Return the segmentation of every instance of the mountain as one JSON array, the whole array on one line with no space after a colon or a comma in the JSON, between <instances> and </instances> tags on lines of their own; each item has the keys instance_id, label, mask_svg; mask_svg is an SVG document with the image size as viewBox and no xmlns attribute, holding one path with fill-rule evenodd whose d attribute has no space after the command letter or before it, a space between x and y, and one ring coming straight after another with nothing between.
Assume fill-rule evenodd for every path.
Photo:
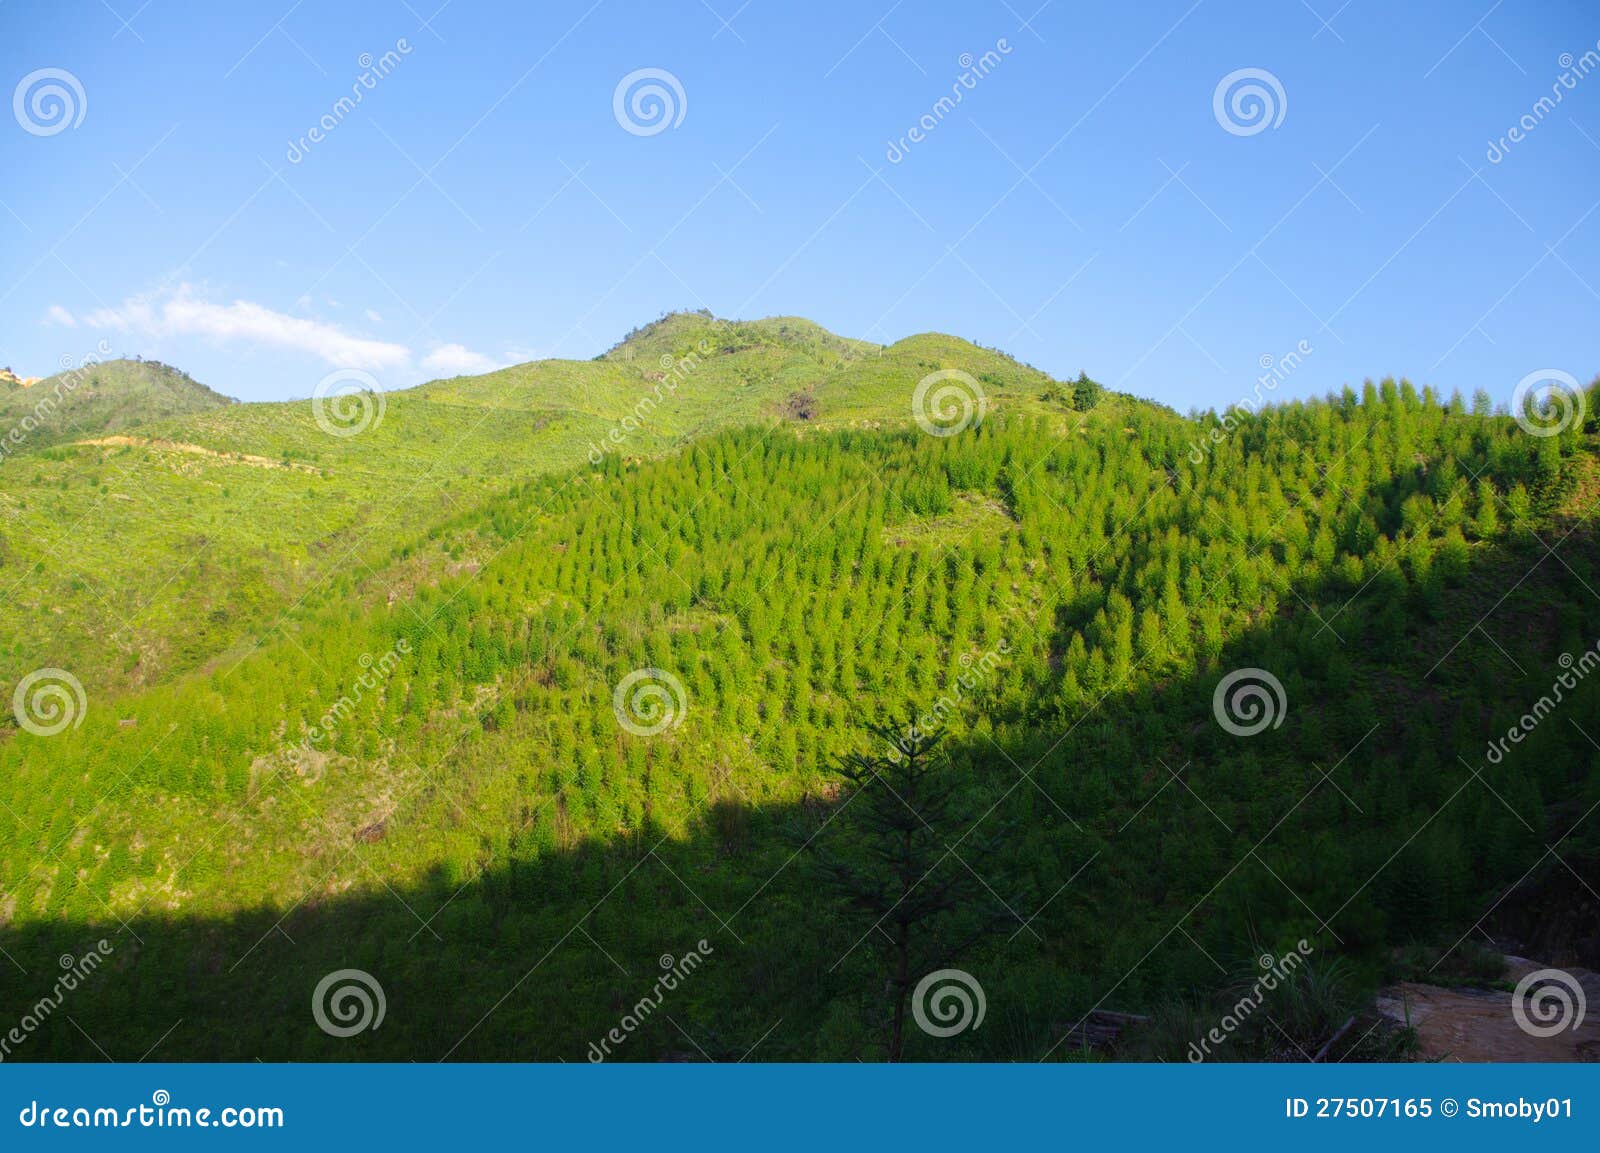
<instances>
[{"instance_id":1,"label":"mountain","mask_svg":"<svg viewBox=\"0 0 1600 1153\"><path fill-rule=\"evenodd\" d=\"M8 430L4 447L8 454L45 447L73 439L103 435L173 417L202 412L234 402L199 383L180 370L156 361L124 360L93 361L44 379L23 381L6 372L7 386L0 394L0 426Z\"/></svg>"},{"instance_id":2,"label":"mountain","mask_svg":"<svg viewBox=\"0 0 1600 1153\"><path fill-rule=\"evenodd\" d=\"M990 412L1083 420L1052 394L1056 382L1004 355L949 337L915 337L886 348L834 336L812 323L786 318L741 323L679 312L645 327L594 361L547 360L368 397L248 404L230 403L173 368L146 361L113 361L49 379L0 403L13 417L60 390L68 399L0 459L0 580L19 609L0 625L0 672L71 663L120 688L150 684L166 674L247 651L282 612L354 581L399 590L481 560L490 546L474 531L453 540L448 562L424 545L487 498L524 479L612 457L635 461L667 453L722 428L786 423L812 428L912 426L914 386L929 372L950 369L970 373ZM1093 419L1113 420L1125 401L1111 397ZM26 623L41 614L54 622L45 632Z\"/></svg>"},{"instance_id":3,"label":"mountain","mask_svg":"<svg viewBox=\"0 0 1600 1153\"><path fill-rule=\"evenodd\" d=\"M1136 1052L1181 1060L1266 968L1298 963L1265 1012L1230 1030L1219 1059L1273 1059L1319 1048L1390 979L1496 981L1505 970L1475 942L1527 922L1532 891L1549 961L1595 964L1592 896L1565 878L1600 876L1600 761L1593 589L1600 586L1600 432L1592 419L1534 436L1513 418L1392 379L1326 398L1190 420L943 335L864 345L790 319L744 323L680 313L643 328L596 361L546 361L391 394L355 436L328 435L307 404L224 406L139 427L120 445L59 445L0 466L9 593L3 688L21 703L0 745L0 944L17 968L0 992L0 1011L20 1021L69 957L106 942L107 963L7 1058L319 1059L595 1059L766 1059L878 1059L890 1049L899 930L917 945L915 973L954 968L984 991L987 1022L952 1037L912 1028L904 1055L914 1060L1082 1058L1080 1022L1107 1008L1147 1017ZM337 1036L318 993L352 969L385 999L383 1026ZM1366 1017L1335 1049L1350 1060L1405 1055L1409 1037ZM916 793L896 788L893 751L932 755ZM881 771L853 781L837 765L854 753Z\"/></svg>"}]
</instances>

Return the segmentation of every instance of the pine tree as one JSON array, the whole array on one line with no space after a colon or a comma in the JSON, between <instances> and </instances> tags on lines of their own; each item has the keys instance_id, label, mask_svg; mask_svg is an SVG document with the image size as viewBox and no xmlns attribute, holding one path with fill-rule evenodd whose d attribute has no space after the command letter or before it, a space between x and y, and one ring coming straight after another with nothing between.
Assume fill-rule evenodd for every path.
<instances>
[{"instance_id":1,"label":"pine tree","mask_svg":"<svg viewBox=\"0 0 1600 1153\"><path fill-rule=\"evenodd\" d=\"M819 875L830 890L869 920L863 936L884 958L891 1008L887 1053L890 1062L903 1059L912 987L927 971L949 964L1002 923L987 889L999 879L987 874L994 841L976 837L973 825L985 812L963 806L955 777L934 753L942 741L941 735L923 736L909 722L901 728L875 724L868 729L875 741L872 752L849 754L834 769L856 792L844 803L842 821L853 842L844 854L816 848Z\"/></svg>"}]
</instances>

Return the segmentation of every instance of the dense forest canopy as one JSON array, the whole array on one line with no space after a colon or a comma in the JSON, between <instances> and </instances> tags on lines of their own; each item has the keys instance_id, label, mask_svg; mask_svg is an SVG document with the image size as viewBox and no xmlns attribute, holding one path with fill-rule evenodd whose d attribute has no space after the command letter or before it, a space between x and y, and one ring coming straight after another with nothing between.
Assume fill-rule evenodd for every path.
<instances>
[{"instance_id":1,"label":"dense forest canopy","mask_svg":"<svg viewBox=\"0 0 1600 1153\"><path fill-rule=\"evenodd\" d=\"M828 862L871 862L877 833L840 761L887 751L873 726L896 725L912 746L933 733L949 828L933 827L926 885L953 896L939 936L986 992L986 1025L948 1040L913 1030L905 1056L921 1059L1078 1057L1063 1031L1094 1008L1132 1009L1173 1026L1167 1056L1183 1057L1185 1016L1230 993L1258 959L1305 947L1334 1015L1389 976L1405 950L1451 951L1513 882L1595 874L1600 824L1581 820L1600 797L1595 616L1596 401L1557 435L1537 435L1492 406L1388 380L1326 398L1188 418L984 354L989 394L955 435L920 430L904 407L919 378L949 357L882 367L875 348L790 325L723 334L708 360L789 372L754 419L582 462L551 460L499 484L456 481L432 513L383 523L378 546L348 549L313 596L293 605L251 582L271 567L241 545L237 594L285 606L215 654L140 681L91 680L80 722L48 737L17 729L0 744L0 943L32 976L107 939L108 969L74 994L73 1018L120 1059L158 1042L170 1058L582 1058L674 959L696 952L667 1013L636 1023L614 1055L849 1059L883 1054L890 1014L875 921L827 880ZM344 968L373 974L388 996L384 1026L345 1040L318 1029L304 1006L323 975ZM643 372L699 346L703 332L650 326L636 335L645 368L615 349L591 370ZM895 409L829 423L832 388L894 386ZM309 517L325 460L263 452L311 470L236 468L301 488ZM58 1020L29 1040L32 1058L88 1056L84 1036ZM1500 740L1555 684L1563 703L1516 742ZM99 459L58 451L46 460L69 491ZM13 969L3 999L19 1013L43 991ZM384 435L401 436L410 400L390 401ZM7 497L37 506L52 490L17 487ZM800 390L817 399L813 414L782 407ZM1284 1021L1309 1039L1324 1023Z\"/></svg>"}]
</instances>

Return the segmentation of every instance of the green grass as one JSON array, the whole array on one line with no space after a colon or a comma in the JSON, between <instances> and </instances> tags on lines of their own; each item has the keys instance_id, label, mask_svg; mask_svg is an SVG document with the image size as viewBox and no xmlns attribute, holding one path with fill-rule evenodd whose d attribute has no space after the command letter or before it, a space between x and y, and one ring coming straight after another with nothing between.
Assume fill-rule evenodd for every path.
<instances>
[{"instance_id":1,"label":"green grass","mask_svg":"<svg viewBox=\"0 0 1600 1153\"><path fill-rule=\"evenodd\" d=\"M0 388L0 453L8 455L82 437L107 434L175 416L196 413L227 405L230 401L176 369L155 361L121 360L102 362L90 360L27 387Z\"/></svg>"}]
</instances>

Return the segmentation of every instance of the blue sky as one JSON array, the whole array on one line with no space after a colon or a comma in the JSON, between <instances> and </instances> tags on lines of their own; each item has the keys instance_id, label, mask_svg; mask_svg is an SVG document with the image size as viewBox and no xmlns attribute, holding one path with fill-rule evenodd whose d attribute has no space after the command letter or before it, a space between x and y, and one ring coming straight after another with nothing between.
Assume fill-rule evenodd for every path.
<instances>
[{"instance_id":1,"label":"blue sky","mask_svg":"<svg viewBox=\"0 0 1600 1153\"><path fill-rule=\"evenodd\" d=\"M0 6L0 79L23 109L0 124L0 363L36 376L97 351L160 357L245 400L305 396L332 367L366 368L388 387L540 356L591 357L668 308L705 307L722 316L805 315L842 334L886 341L936 329L1002 348L1059 376L1089 374L1177 407L1224 406L1253 391L1265 359L1310 347L1276 395L1302 396L1388 374L1505 399L1528 372L1554 367L1588 380L1600 365L1600 67L1584 71L1600 41L1600 10L1586 3L1162 2L777 3L771 0L506 4L400 0L344 4L9 1ZM626 131L613 110L618 82L641 68L672 74L672 123L651 134ZM1220 120L1213 99L1222 78L1244 68L1270 73L1268 124ZM70 72L68 125L32 108L25 78L45 68ZM1527 115L1533 125L1493 163L1486 153ZM918 122L933 124L892 161L888 155ZM326 115L335 126L307 147L293 147Z\"/></svg>"}]
</instances>

